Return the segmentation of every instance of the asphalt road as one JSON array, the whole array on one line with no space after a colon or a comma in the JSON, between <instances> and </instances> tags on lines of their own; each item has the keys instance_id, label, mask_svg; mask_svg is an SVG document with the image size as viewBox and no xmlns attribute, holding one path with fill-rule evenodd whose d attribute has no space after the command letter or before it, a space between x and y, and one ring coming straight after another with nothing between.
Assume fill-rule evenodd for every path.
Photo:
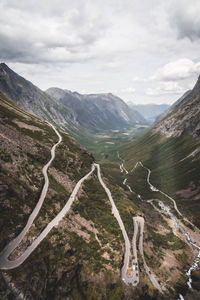
<instances>
[{"instance_id":1,"label":"asphalt road","mask_svg":"<svg viewBox=\"0 0 200 300\"><path fill-rule=\"evenodd\" d=\"M10 269L19 265L24 261L23 257L18 257L20 258L16 261L12 261L12 262L8 260L8 257L13 251L20 243L23 239L26 234L29 230L33 222L37 216L41 208L43 203L46 196L49 185L49 179L47 173L48 169L55 157L55 150L57 146L61 143L62 139L61 135L60 135L56 129L52 124L48 123L51 126L58 137L59 138L57 143L55 143L51 149L51 157L47 164L43 167L42 172L43 173L45 182L39 199L27 222L27 223L24 228L19 235L10 242L0 253L0 268L3 269Z\"/></svg>"}]
</instances>

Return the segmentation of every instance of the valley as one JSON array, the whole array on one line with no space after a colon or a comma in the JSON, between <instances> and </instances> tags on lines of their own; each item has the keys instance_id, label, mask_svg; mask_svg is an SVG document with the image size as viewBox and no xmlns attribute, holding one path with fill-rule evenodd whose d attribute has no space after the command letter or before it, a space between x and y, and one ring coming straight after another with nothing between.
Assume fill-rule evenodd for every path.
<instances>
[{"instance_id":1,"label":"valley","mask_svg":"<svg viewBox=\"0 0 200 300\"><path fill-rule=\"evenodd\" d=\"M0 241L0 263L1 273L0 294L2 299L12 298L13 293L19 299L68 299L79 300L92 299L97 300L112 299L177 299L194 300L200 297L199 282L200 224L198 211L200 206L199 189L199 112L196 108L199 102L200 92L200 78L192 91L178 101L172 110L154 125L150 127L144 118L130 110L121 99L111 94L99 94L83 95L60 89L51 88L47 95L6 67L1 64L0 91L0 135L1 145L0 168L0 195L2 215Z\"/></svg>"},{"instance_id":2,"label":"valley","mask_svg":"<svg viewBox=\"0 0 200 300\"><path fill-rule=\"evenodd\" d=\"M136 138L141 135L148 130L149 126L141 124L142 125L136 125L132 128L126 128L115 130L106 130L93 134L93 138L91 142L87 145L86 146L89 151L94 154L95 158L99 160L107 159L112 153L116 152L116 150L121 144L126 143Z\"/></svg>"},{"instance_id":3,"label":"valley","mask_svg":"<svg viewBox=\"0 0 200 300\"><path fill-rule=\"evenodd\" d=\"M158 189L150 183L151 170L143 166L142 162L138 161L134 167L131 171L132 173L138 166L147 170L147 176L146 180L149 186L151 191L160 193L170 200L173 204L173 209L177 214L178 218L171 212L169 207L165 206L163 202L158 198L154 199L144 200L138 193L137 197L142 201L145 201L150 204L151 204L154 209L159 213L168 215L174 223L175 227L184 235L187 242L192 246L196 248L198 252L186 274L188 277L187 283L190 289L192 288L192 280L191 273L197 269L198 269L198 265L200 261L200 251L199 240L200 230L193 224L184 217L180 212L177 207L176 201L172 198ZM144 266L147 274L151 274L152 277L152 273L147 266L144 258L143 249L143 233L144 219L140 217L135 217L141 219L142 223L142 235L140 239L140 244L139 248L141 253L141 255L144 261ZM191 228L195 228L196 236L196 240L192 241L190 236L191 232ZM151 278L152 282L157 289L162 293L162 291L159 285L155 279ZM136 238L133 237L134 257L137 257L136 250ZM127 186L131 193L136 193L132 189L127 183L127 177L122 183ZM127 175L129 173L125 168L122 163L120 167L121 172L123 172ZM134 217L134 227L137 233L137 228ZM178 294L180 299L184 299L182 294ZM193 239L194 239L193 231L192 233ZM119 153L117 158L120 158ZM156 206L154 202L158 204ZM134 234L135 237L135 231Z\"/></svg>"}]
</instances>

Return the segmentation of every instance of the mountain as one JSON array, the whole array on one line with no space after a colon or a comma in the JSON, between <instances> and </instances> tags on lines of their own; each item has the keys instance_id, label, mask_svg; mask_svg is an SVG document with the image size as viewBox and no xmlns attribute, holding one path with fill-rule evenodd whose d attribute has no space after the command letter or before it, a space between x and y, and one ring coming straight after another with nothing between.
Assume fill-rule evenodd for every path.
<instances>
[{"instance_id":1,"label":"mountain","mask_svg":"<svg viewBox=\"0 0 200 300\"><path fill-rule=\"evenodd\" d=\"M199 109L200 103L200 76L197 82L194 87L192 91L188 91L174 104L173 109L169 111L167 115L162 118L157 124L154 131L164 132L167 136L181 136L184 132L195 137L200 135L199 117L200 117Z\"/></svg>"},{"instance_id":2,"label":"mountain","mask_svg":"<svg viewBox=\"0 0 200 300\"><path fill-rule=\"evenodd\" d=\"M70 210L52 229L30 256L19 266L13 269L0 271L0 299L7 299L101 299L105 298L109 299L118 298L132 299L135 292L121 281L120 274L120 267L123 257L124 241L118 224L112 213L111 205L106 194L99 181L95 171L83 183ZM20 243L10 256L8 260L15 260L34 242L56 217L65 205L78 182L90 171L94 160L91 154L81 147L67 134L60 130L53 129L51 125L30 114L17 106L4 95L0 94L0 204L1 213L0 228L0 268L6 262L1 259L2 249L20 233L29 219L30 214L35 208L41 193L44 182L44 167L51 158L53 145L55 149L55 157L48 167L49 186L48 191L40 210L29 230ZM127 227L131 224L131 213L133 206L125 194L123 198L124 204L120 204L122 193L119 187L108 184L115 194L115 200L122 214L130 218ZM58 134L63 139L55 146L59 139ZM128 206L130 213L125 213Z\"/></svg>"},{"instance_id":3,"label":"mountain","mask_svg":"<svg viewBox=\"0 0 200 300\"><path fill-rule=\"evenodd\" d=\"M49 96L34 85L10 69L5 63L0 63L0 92L7 96L7 97L11 99L17 104L24 109L34 114L43 119L51 121L55 123L71 126L74 122L76 118L74 112L70 111L68 108L60 106L54 101Z\"/></svg>"},{"instance_id":4,"label":"mountain","mask_svg":"<svg viewBox=\"0 0 200 300\"><path fill-rule=\"evenodd\" d=\"M154 215L149 228L147 226L147 233L151 238L151 242L158 246L157 251L160 257L156 264L159 264L157 271L164 275L163 271L168 264L168 277L171 282L175 278L173 285L186 299L200 299L199 284L200 278L197 267L199 260L197 256L199 251L200 221L199 217L200 201L200 191L199 187L200 179L199 165L200 161L200 77L199 77L193 89L185 94L161 120L155 124L153 128L139 138L124 145L119 148L119 155L128 173L126 183L137 196L140 201L140 209L144 211L147 219L147 212ZM154 225L156 218L160 218L160 226L169 226L173 232L172 237L179 237L185 243L185 247L179 250L180 257L175 254L170 252L169 244L169 240L164 238L162 231L157 229L159 225ZM192 291L185 282L191 280L193 289ZM191 277L187 277L186 272L191 266ZM116 154L114 160L116 163L120 160ZM185 252L189 245L191 255ZM169 254L174 262L171 264L169 261ZM192 267L192 262L196 258L196 265ZM171 267L179 265L179 273L176 268ZM164 211L161 201L162 201L166 207ZM175 222L174 215L177 221Z\"/></svg>"},{"instance_id":5,"label":"mountain","mask_svg":"<svg viewBox=\"0 0 200 300\"><path fill-rule=\"evenodd\" d=\"M199 214L200 204L199 174L200 144L198 127L200 92L199 79L193 90L176 103L173 110L142 136L131 138L129 143L119 145L112 143L106 134L102 137L113 144L112 155L101 160L101 166L96 163L92 155L81 146L67 133L56 126L51 108L48 112L48 123L43 113L47 110L49 101L52 101L50 106L59 107L62 114L65 109L73 113L74 119L70 124L73 132L73 124L79 130L83 140L91 133L90 137L103 136L98 130L97 124L103 127L102 119L111 116L112 101L117 102L116 114L122 121L123 112L129 117L121 100L110 94L92 95L83 95L53 88L51 98L48 94L43 107L41 97L34 98L38 105L38 112L42 119L24 110L4 94L0 93L0 206L1 214L0 231L0 299L69 299L75 300L94 299L100 300L107 299L148 300L180 299L195 300L200 298L199 284L200 276L197 266L200 260L200 248L199 244L200 228ZM10 80L13 75L9 70L2 75L1 87L17 99L15 82L28 87L27 83L20 79ZM95 114L98 108L101 118L86 120L91 114ZM128 134L119 130L108 130L114 134ZM24 105L28 105L24 96L29 93L21 92ZM77 105L83 108L84 115L77 109ZM110 127L116 124L114 118L112 122L108 123ZM91 111L84 110L84 105ZM139 124L133 128L129 130L135 130ZM65 104L65 97L69 107ZM84 137L83 130L87 133Z\"/></svg>"},{"instance_id":6,"label":"mountain","mask_svg":"<svg viewBox=\"0 0 200 300\"><path fill-rule=\"evenodd\" d=\"M144 135L135 141L128 144L122 147L123 151L123 156L126 156L131 168L137 160L142 160L153 169L152 177L156 180L157 185L164 188L165 191L171 191L180 202L180 206L185 211L190 205L190 209L186 212L199 227L200 225L199 218L196 216L195 211L200 205L200 200L198 196L199 190L199 178L198 162L200 158L200 128L199 124L200 114L200 76L197 82L193 89L174 105L174 109L167 114L164 118L155 124L153 128ZM181 197L180 195L185 194L185 196ZM188 193L185 192L188 188ZM195 201L192 199L198 199Z\"/></svg>"},{"instance_id":7,"label":"mountain","mask_svg":"<svg viewBox=\"0 0 200 300\"><path fill-rule=\"evenodd\" d=\"M69 130L70 133L77 135L80 130L91 130L114 129L128 126L132 126L137 123L145 122L144 118L136 112L130 113L129 107L119 98L111 94L89 95L83 95L53 88L48 90L47 93L44 92L27 80L17 74L8 67L5 63L0 63L0 91L11 99L24 109L34 114L43 119L52 121L63 129Z\"/></svg>"},{"instance_id":8,"label":"mountain","mask_svg":"<svg viewBox=\"0 0 200 300\"><path fill-rule=\"evenodd\" d=\"M147 120L152 123L155 121L158 116L169 109L169 105L165 104L135 104L131 102L129 102L128 105L133 109L136 111L137 111Z\"/></svg>"},{"instance_id":9,"label":"mountain","mask_svg":"<svg viewBox=\"0 0 200 300\"><path fill-rule=\"evenodd\" d=\"M156 118L156 122L160 121L161 120L176 108L179 104L180 103L184 100L191 91L192 90L189 90L187 91L176 101L166 110L162 113Z\"/></svg>"},{"instance_id":10,"label":"mountain","mask_svg":"<svg viewBox=\"0 0 200 300\"><path fill-rule=\"evenodd\" d=\"M141 277L140 284L136 289L124 283L121 277L120 270L123 264L125 244L120 227L113 213L114 211L109 198L112 194L115 203L127 232L127 236L131 239L133 235L132 216L139 211L137 207L122 188L102 175L107 173L107 169L103 167L103 173L98 169L101 175L101 182L94 166L94 157L80 146L67 134L49 123L38 118L19 107L0 92L0 208L1 212L0 229L0 299L71 299L75 300L90 299L128 299L146 299L163 299L162 295L148 283L148 278ZM109 187L110 195L106 190L102 183L102 180ZM73 202L68 209L68 204L73 197ZM21 261L24 256L28 251L28 257ZM14 242L14 249L9 252ZM5 256L8 250L9 259ZM63 208L67 210L63 214Z\"/></svg>"},{"instance_id":11,"label":"mountain","mask_svg":"<svg viewBox=\"0 0 200 300\"><path fill-rule=\"evenodd\" d=\"M144 118L140 114L135 111L130 109L126 103L120 98L115 96L110 93L106 94L96 94L82 95L76 92L72 92L67 90L63 90L58 88L50 88L45 92L52 98L57 101L57 103L65 106L71 109L76 113L78 122L81 126L85 126L89 129L92 129L96 131L110 129L120 129L120 128L133 126L138 123L146 123Z\"/></svg>"},{"instance_id":12,"label":"mountain","mask_svg":"<svg viewBox=\"0 0 200 300\"><path fill-rule=\"evenodd\" d=\"M138 128L140 124L146 124L144 118L135 111L130 111L130 108L119 98L111 94L89 95L82 95L68 91L55 88L48 90L48 94L44 92L34 85L11 70L6 64L2 63L0 66L0 91L5 95L11 99L22 108L44 120L47 120L67 132L86 148L91 151L98 157L106 156L108 151L112 151L112 147L122 139L129 140L133 134L141 134ZM136 128L131 132L133 127Z\"/></svg>"}]
</instances>

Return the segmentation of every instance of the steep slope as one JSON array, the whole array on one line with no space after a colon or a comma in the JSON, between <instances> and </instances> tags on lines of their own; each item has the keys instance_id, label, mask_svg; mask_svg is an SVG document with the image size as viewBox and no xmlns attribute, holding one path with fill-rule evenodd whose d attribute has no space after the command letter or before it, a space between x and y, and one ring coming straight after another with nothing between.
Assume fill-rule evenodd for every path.
<instances>
[{"instance_id":1,"label":"steep slope","mask_svg":"<svg viewBox=\"0 0 200 300\"><path fill-rule=\"evenodd\" d=\"M162 298L155 289L150 286L147 279L141 279L141 287L134 289L124 284L120 276L120 270L123 259L124 243L119 226L112 213L111 206L106 193L99 181L94 171L80 188L71 209L61 221L56 225L28 258L17 269L0 271L0 299L7 299L17 298L22 299L57 299L68 298L76 300L81 299L141 299L141 295L152 300L156 294L157 300ZM58 137L52 127L45 122L19 108L15 104L2 94L0 94L0 147L1 151L0 162L0 206L1 212L0 229L0 251L22 231L39 198L44 182L42 169L50 159L52 146L58 142ZM29 230L18 247L14 250L9 259L16 260L33 242L61 210L69 198L71 193L78 181L90 171L94 158L84 149L79 147L77 143L65 133L59 130L62 140L55 150L55 157L48 170L49 186L46 197L37 217ZM105 178L103 178L112 193L115 203L118 208L130 239L133 235L132 216L138 209L121 188L109 183Z\"/></svg>"},{"instance_id":2,"label":"steep slope","mask_svg":"<svg viewBox=\"0 0 200 300\"><path fill-rule=\"evenodd\" d=\"M200 145L199 133L200 105L200 80L199 78L194 88L194 89L175 105L174 110L172 111L160 121L147 133L134 142L129 143L121 149L122 155L130 163L130 169L137 160L143 160L153 171L152 176L152 180L155 179L158 186L163 187L165 191L170 191L179 201L182 208L186 210L189 204L191 209L186 212L200 226L199 220L195 213L196 209L200 206L199 189L200 174L199 173Z\"/></svg>"},{"instance_id":3,"label":"steep slope","mask_svg":"<svg viewBox=\"0 0 200 300\"><path fill-rule=\"evenodd\" d=\"M187 91L174 103L165 111L162 113L157 117L156 122L157 122L161 120L171 112L188 96L191 91L192 90L189 90Z\"/></svg>"},{"instance_id":4,"label":"steep slope","mask_svg":"<svg viewBox=\"0 0 200 300\"><path fill-rule=\"evenodd\" d=\"M146 200L140 204L145 210L145 205L149 205L149 211L155 210L157 213L166 214L157 204L157 199L164 202L170 209L176 217L179 223L184 224L186 232L193 236L193 242L199 245L200 233L198 229L200 226L199 212L200 206L200 191L199 187L200 181L200 174L199 170L200 164L200 140L199 136L200 104L200 77L193 90L189 92L175 105L173 110L155 125L148 133L136 140L120 148L119 153L124 162L124 166L130 172L127 176L127 183L134 192L140 195L139 199ZM194 282L193 286L196 290L187 289L187 285L181 290L187 295L185 299L199 299L198 289L198 284ZM160 244L160 250L164 256L168 255L169 244L165 243L166 250L163 250ZM196 254L195 244L191 250L190 266ZM182 271L184 275L189 268L185 261L185 267ZM155 243L156 236L155 231L152 237ZM165 266L165 261L161 259L161 266ZM179 257L173 257L176 261ZM192 276L196 276L194 271ZM185 236L185 242L188 237ZM176 201L177 209L174 201ZM150 200L150 203L145 201Z\"/></svg>"},{"instance_id":5,"label":"steep slope","mask_svg":"<svg viewBox=\"0 0 200 300\"><path fill-rule=\"evenodd\" d=\"M97 155L103 155L107 150L107 141L104 141L102 137L111 135L111 139L114 134L114 130L119 130L119 139L129 138L129 134L125 136L126 132L134 127L137 131L136 124L145 123L145 120L136 112L131 112L128 106L120 99L110 94L106 95L82 95L59 89L50 89L53 97L51 97L31 83L11 70L6 64L2 63L0 66L0 92L6 95L21 107L34 114L44 120L47 120L67 132L77 140L81 144L91 151L98 152ZM101 150L100 151L98 145L100 145Z\"/></svg>"},{"instance_id":6,"label":"steep slope","mask_svg":"<svg viewBox=\"0 0 200 300\"><path fill-rule=\"evenodd\" d=\"M0 63L0 92L4 94L11 99L21 107L26 110L36 115L41 118L46 120L50 120L58 124L71 126L74 122L76 117L74 113L67 108L60 106L52 99L49 96L34 85L10 69L5 63Z\"/></svg>"},{"instance_id":7,"label":"steep slope","mask_svg":"<svg viewBox=\"0 0 200 300\"><path fill-rule=\"evenodd\" d=\"M184 132L195 137L200 135L200 129L199 120L200 112L200 76L192 91L187 92L175 103L172 111L157 123L155 130L163 133L168 136L172 136L174 137L182 135Z\"/></svg>"},{"instance_id":8,"label":"steep slope","mask_svg":"<svg viewBox=\"0 0 200 300\"><path fill-rule=\"evenodd\" d=\"M152 123L154 122L159 115L163 113L169 109L169 105L165 104L142 104L144 105L137 104L137 105L131 102L129 102L128 105L133 109L136 111L137 111L147 120Z\"/></svg>"},{"instance_id":9,"label":"steep slope","mask_svg":"<svg viewBox=\"0 0 200 300\"><path fill-rule=\"evenodd\" d=\"M76 112L78 121L81 126L85 126L89 129L97 131L101 130L110 129L120 129L120 128L133 126L138 123L145 123L145 119L141 115L135 111L130 109L126 103L121 99L111 94L96 94L82 95L78 93L60 89L56 88L50 88L45 92L50 96L56 100L58 104L61 104L72 109L72 110Z\"/></svg>"}]
</instances>

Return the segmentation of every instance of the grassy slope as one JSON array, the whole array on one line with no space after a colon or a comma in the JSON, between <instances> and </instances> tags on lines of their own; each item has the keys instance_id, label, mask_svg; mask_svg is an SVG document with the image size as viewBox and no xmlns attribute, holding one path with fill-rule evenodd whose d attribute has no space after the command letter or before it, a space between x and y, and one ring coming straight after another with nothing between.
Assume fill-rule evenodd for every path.
<instances>
[{"instance_id":1,"label":"grassy slope","mask_svg":"<svg viewBox=\"0 0 200 300\"><path fill-rule=\"evenodd\" d=\"M198 154L193 158L184 159L196 149L200 144L199 139L195 139L185 134L178 138L167 138L163 135L156 134L152 135L150 130L141 137L118 148L120 156L124 161L124 165L129 172L128 176L121 173L119 167L120 161L117 155L117 151L112 153L112 161L104 160L102 168L109 181L122 187L130 200L134 203L136 213L145 216L145 240L144 238L146 258L149 266L155 272L162 283L166 284L166 287L170 293L170 286L176 290L171 293L179 291L186 293L187 288L186 279L184 275L187 268L191 262L191 251L186 244L184 239L182 240L174 235L166 220L155 211L150 204L140 201L134 194L130 194L127 189L122 183L125 177L127 182L136 193L141 195L143 199L161 199L168 205L172 206L171 201L157 192L152 192L149 187L146 181L147 177L147 170L139 167L132 172L130 172L138 161L142 161L144 165L152 170L150 181L153 185L165 192L172 197L177 200L178 207L182 213L198 226L200 226L199 215L199 211L200 201L193 199L200 194L198 189L200 180ZM164 267L165 261L169 258L168 254L174 257L175 266ZM177 192L188 188L192 181L193 184L191 188L192 192L188 194L184 192L185 198ZM198 299L199 295L195 298L195 293L191 294L189 293L187 299Z\"/></svg>"},{"instance_id":2,"label":"grassy slope","mask_svg":"<svg viewBox=\"0 0 200 300\"><path fill-rule=\"evenodd\" d=\"M193 138L185 134L177 138L168 138L163 135L156 134L152 135L150 132L133 142L132 142L120 148L120 154L123 159L128 170L133 168L137 161L141 161L144 165L152 170L150 181L151 183L178 201L178 207L192 219L196 225L200 226L200 221L197 212L200 206L200 200L194 200L199 193L198 186L200 181L199 164L199 156L198 154L194 157L185 158L200 146L200 140L197 138ZM137 174L142 172L143 180L145 177L145 170L136 170L136 174L130 175L130 179L133 183L133 190L135 186L138 191L142 189L142 184L144 187L144 180L140 182L140 178ZM188 189L192 183L192 191L184 197L177 192ZM148 192L146 196L148 197Z\"/></svg>"}]
</instances>

